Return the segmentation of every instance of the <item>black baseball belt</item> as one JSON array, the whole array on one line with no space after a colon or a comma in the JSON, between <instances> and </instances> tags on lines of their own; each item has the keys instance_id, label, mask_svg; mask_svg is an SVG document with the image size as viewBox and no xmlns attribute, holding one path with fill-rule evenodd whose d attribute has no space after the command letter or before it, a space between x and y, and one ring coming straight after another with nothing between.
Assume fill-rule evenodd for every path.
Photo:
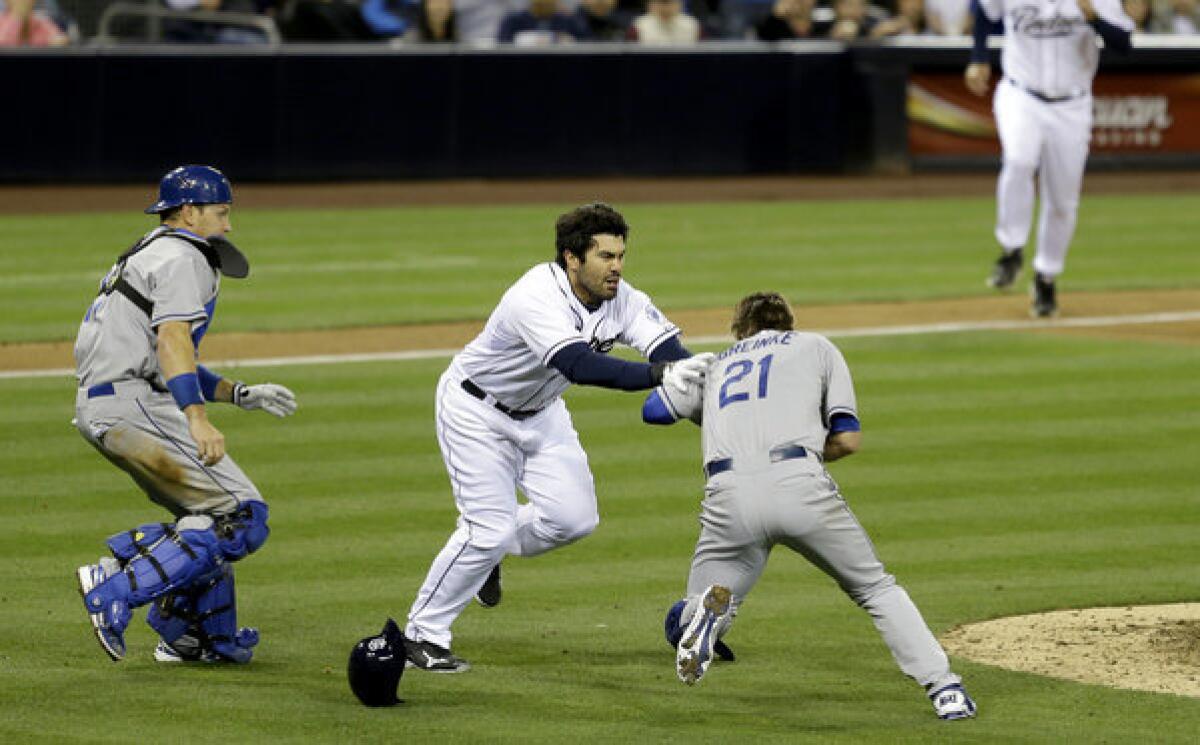
<instances>
[{"instance_id":1,"label":"black baseball belt","mask_svg":"<svg viewBox=\"0 0 1200 745\"><path fill-rule=\"evenodd\" d=\"M775 463L788 460L808 458L809 451L802 446L794 444L788 444L772 448L768 453L770 462ZM706 477L711 478L716 475L732 470L734 466L734 458L715 459L706 463L703 468Z\"/></svg>"},{"instance_id":2,"label":"black baseball belt","mask_svg":"<svg viewBox=\"0 0 1200 745\"><path fill-rule=\"evenodd\" d=\"M1008 76L1004 77L1009 83L1037 99L1045 103L1060 103L1078 99L1084 97L1089 92L1086 90L1076 91L1068 95L1062 96L1050 96L1042 92L1032 88Z\"/></svg>"},{"instance_id":3,"label":"black baseball belt","mask_svg":"<svg viewBox=\"0 0 1200 745\"><path fill-rule=\"evenodd\" d=\"M543 409L529 410L515 410L496 400L494 396L490 396L478 386L469 379L464 378L461 383L461 388L474 397L486 403L491 399L491 404L498 410L513 419L519 421L527 419L541 412Z\"/></svg>"}]
</instances>

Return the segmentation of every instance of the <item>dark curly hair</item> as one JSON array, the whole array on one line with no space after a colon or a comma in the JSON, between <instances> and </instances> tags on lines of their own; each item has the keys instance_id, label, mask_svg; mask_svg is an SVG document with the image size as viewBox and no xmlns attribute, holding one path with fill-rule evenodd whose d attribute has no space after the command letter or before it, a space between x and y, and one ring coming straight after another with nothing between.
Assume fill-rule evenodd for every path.
<instances>
[{"instance_id":1,"label":"dark curly hair","mask_svg":"<svg viewBox=\"0 0 1200 745\"><path fill-rule=\"evenodd\" d=\"M560 216L556 222L556 262L565 269L565 251L575 255L582 263L586 252L594 242L594 235L609 234L620 237L623 241L628 236L629 228L622 215L607 203L595 202L578 207Z\"/></svg>"},{"instance_id":2,"label":"dark curly hair","mask_svg":"<svg viewBox=\"0 0 1200 745\"><path fill-rule=\"evenodd\" d=\"M794 326L794 315L786 299L776 292L757 292L742 298L735 307L731 330L736 340L747 338L763 330L792 330Z\"/></svg>"}]
</instances>

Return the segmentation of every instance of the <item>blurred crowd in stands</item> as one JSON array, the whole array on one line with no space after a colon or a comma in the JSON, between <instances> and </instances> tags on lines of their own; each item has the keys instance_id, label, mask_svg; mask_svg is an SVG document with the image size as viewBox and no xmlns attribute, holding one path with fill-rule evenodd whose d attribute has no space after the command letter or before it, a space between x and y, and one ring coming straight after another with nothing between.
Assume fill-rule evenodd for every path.
<instances>
[{"instance_id":1,"label":"blurred crowd in stands","mask_svg":"<svg viewBox=\"0 0 1200 745\"><path fill-rule=\"evenodd\" d=\"M0 0L0 46L57 46L87 42L99 34L107 41L160 41L180 43L349 42L388 42L396 45L461 42L477 46L506 45L534 47L584 42L623 42L659 45L687 45L709 40L756 40L828 39L848 41L903 35L962 35L970 33L970 0L625 0L122 0ZM1200 0L1122 0L1141 33L1197 34L1200 30Z\"/></svg>"}]
</instances>

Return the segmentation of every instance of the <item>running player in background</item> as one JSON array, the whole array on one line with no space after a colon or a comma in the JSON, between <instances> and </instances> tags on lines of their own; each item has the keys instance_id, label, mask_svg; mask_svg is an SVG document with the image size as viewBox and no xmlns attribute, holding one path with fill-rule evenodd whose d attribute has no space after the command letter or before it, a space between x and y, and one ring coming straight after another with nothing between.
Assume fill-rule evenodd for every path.
<instances>
[{"instance_id":1,"label":"running player in background","mask_svg":"<svg viewBox=\"0 0 1200 745\"><path fill-rule=\"evenodd\" d=\"M793 314L786 300L776 293L754 293L738 302L731 326L736 342L717 356L703 385L681 396L663 387L649 395L642 411L647 423L668 424L685 417L700 421L706 482L700 531L687 584L687 597L670 608L664 625L668 641L677 647L676 670L681 680L692 685L706 673L718 640L759 578L774 546L781 544L806 557L835 580L844 592L869 614L901 670L923 687L940 719L960 719L975 716L975 705L910 597L878 559L870 539L845 502L824 464L858 451L861 433L851 375L840 350L820 334L793 331Z\"/></svg>"},{"instance_id":2,"label":"running player in background","mask_svg":"<svg viewBox=\"0 0 1200 745\"><path fill-rule=\"evenodd\" d=\"M1037 175L1041 201L1034 269L1032 316L1045 318L1057 314L1056 283L1064 268L1066 255L1074 232L1092 126L1092 83L1099 63L1098 37L1103 39L1107 48L1126 53L1131 47L1132 20L1123 11L1120 0L974 0L974 44L965 75L966 87L979 97L987 94L991 72L986 38L1003 21L1002 81L997 85L992 105L1004 156L997 187L997 217L995 236L1002 249L987 284L999 290L1013 285L1023 265L1023 249L1029 237L1034 209L1034 180Z\"/></svg>"}]
</instances>

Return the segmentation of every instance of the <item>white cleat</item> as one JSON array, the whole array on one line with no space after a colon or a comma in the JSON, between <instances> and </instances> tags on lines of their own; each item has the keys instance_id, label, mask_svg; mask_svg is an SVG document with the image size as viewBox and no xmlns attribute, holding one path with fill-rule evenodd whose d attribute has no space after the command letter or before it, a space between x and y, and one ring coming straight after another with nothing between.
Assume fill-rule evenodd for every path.
<instances>
[{"instance_id":1,"label":"white cleat","mask_svg":"<svg viewBox=\"0 0 1200 745\"><path fill-rule=\"evenodd\" d=\"M717 640L718 624L731 613L731 593L728 588L718 585L712 585L701 595L699 607L693 615L686 628L677 649L676 668L679 679L688 685L692 685L702 678L712 661L714 646Z\"/></svg>"},{"instance_id":2,"label":"white cleat","mask_svg":"<svg viewBox=\"0 0 1200 745\"><path fill-rule=\"evenodd\" d=\"M976 716L976 704L967 693L961 684L950 684L928 694L938 718L945 720L954 720L970 718Z\"/></svg>"}]
</instances>

